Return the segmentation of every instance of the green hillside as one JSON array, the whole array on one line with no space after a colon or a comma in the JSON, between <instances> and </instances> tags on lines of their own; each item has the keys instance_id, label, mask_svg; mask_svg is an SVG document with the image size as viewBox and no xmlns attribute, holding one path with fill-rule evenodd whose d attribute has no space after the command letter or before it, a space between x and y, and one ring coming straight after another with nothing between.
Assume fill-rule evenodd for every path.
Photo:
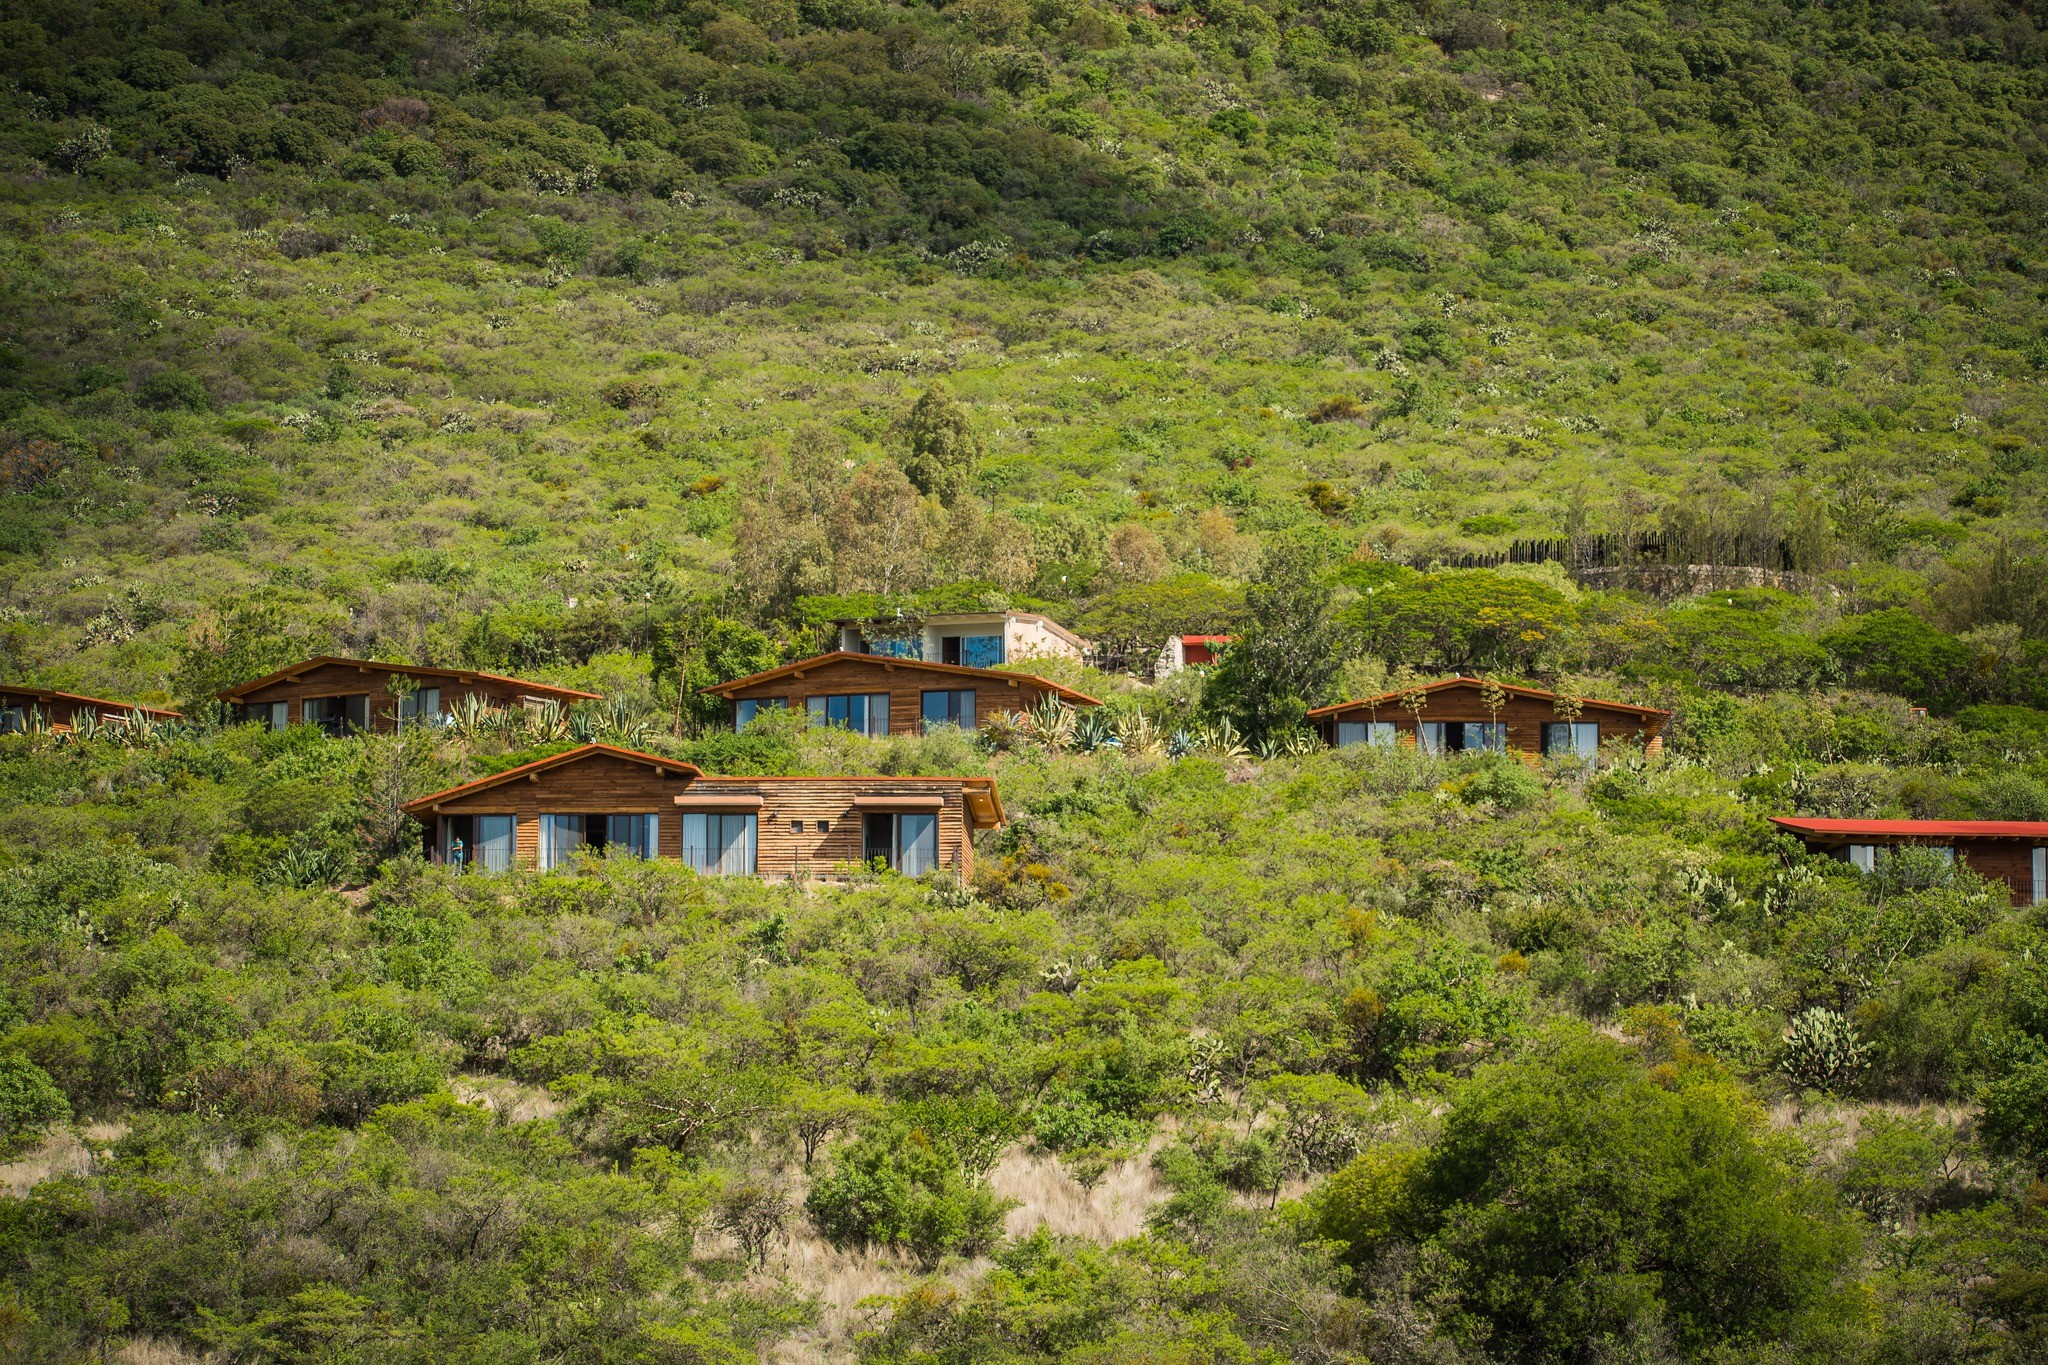
<instances>
[{"instance_id":1,"label":"green hillside","mask_svg":"<svg viewBox=\"0 0 2048 1365\"><path fill-rule=\"evenodd\" d=\"M593 653L507 645L559 630L572 598L594 652L648 644L649 605L726 592L716 608L772 628L804 593L898 592L974 580L1077 616L1106 586L1178 571L1239 578L1276 531L1324 529L1339 550L1425 563L1530 537L1704 526L1784 541L1798 569L1835 572L1854 605L1909 605L1972 545L2040 525L2044 429L2042 43L2025 11L1635 7L1514 13L1236 4L1131 10L963 1L949 9L621 6L27 8L7 26L5 484L0 519L8 672L164 699L194 615L261 596L310 640L416 658L565 666ZM950 513L915 513L900 480L912 400L937 381L963 401L983 455ZM912 532L881 549L853 531L885 507ZM768 534L734 538L752 503Z\"/></svg>"},{"instance_id":2,"label":"green hillside","mask_svg":"<svg viewBox=\"0 0 2048 1365\"><path fill-rule=\"evenodd\" d=\"M0 1361L145 1365L843 1365L2023 1364L2048 1354L2048 914L1962 863L1908 850L1861 872L1778 833L1769 815L2048 822L2048 12L2005 0L1450 8L1392 0L960 0L944 9L839 0L392 0L374 3L22 0L0 18L0 680L184 706L186 723L0 735ZM402 803L595 737L735 774L993 774L1008 814L965 882L846 868L844 885L767 885L611 856L550 873L458 874L425 863ZM1044 611L1102 646L1095 661L1030 664L1108 702L1099 713L872 742L771 714L740 735L698 688L818 651L834 618L1000 608ZM1661 750L1615 746L1597 763L1319 747L1303 712L1457 670L1670 709ZM604 694L565 713L488 713L387 737L230 725L214 692L317 651L516 672ZM1239 634L1222 664L1154 683L1145 664L1179 630Z\"/></svg>"}]
</instances>

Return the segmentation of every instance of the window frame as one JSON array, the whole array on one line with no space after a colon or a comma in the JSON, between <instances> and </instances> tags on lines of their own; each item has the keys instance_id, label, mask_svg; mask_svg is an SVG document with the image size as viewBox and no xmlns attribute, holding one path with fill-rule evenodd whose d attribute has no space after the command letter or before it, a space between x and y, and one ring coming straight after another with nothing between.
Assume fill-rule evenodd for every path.
<instances>
[{"instance_id":1,"label":"window frame","mask_svg":"<svg viewBox=\"0 0 2048 1365\"><path fill-rule=\"evenodd\" d=\"M926 689L920 692L920 723L924 733L929 733L937 726L954 726L966 732L975 731L978 721L978 703L977 688L958 689ZM932 713L932 703L935 698L945 698L947 715L935 717ZM961 703L963 698L965 703L963 720Z\"/></svg>"},{"instance_id":2,"label":"window frame","mask_svg":"<svg viewBox=\"0 0 2048 1365\"><path fill-rule=\"evenodd\" d=\"M759 816L756 812L722 811L685 811L682 820L682 861L699 875L753 876L758 870ZM737 841L728 840L728 821L739 822ZM730 861L744 866L727 866Z\"/></svg>"},{"instance_id":3,"label":"window frame","mask_svg":"<svg viewBox=\"0 0 2048 1365\"><path fill-rule=\"evenodd\" d=\"M886 692L815 694L805 698L807 718L810 724L842 729L871 738L885 737L890 733L891 719L890 693ZM862 722L858 729L852 722L855 701L860 703ZM833 702L844 703L844 717L835 719L831 714Z\"/></svg>"},{"instance_id":4,"label":"window frame","mask_svg":"<svg viewBox=\"0 0 2048 1365\"><path fill-rule=\"evenodd\" d=\"M740 698L734 700L734 733L744 732L747 727L759 718L763 710L787 710L789 699L785 696L754 698Z\"/></svg>"}]
</instances>

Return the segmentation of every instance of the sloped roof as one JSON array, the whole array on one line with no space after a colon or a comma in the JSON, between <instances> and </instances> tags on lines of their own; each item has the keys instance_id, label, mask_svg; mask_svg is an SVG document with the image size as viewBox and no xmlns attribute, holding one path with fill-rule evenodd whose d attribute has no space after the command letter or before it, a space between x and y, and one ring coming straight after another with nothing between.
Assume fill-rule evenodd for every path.
<instances>
[{"instance_id":1,"label":"sloped roof","mask_svg":"<svg viewBox=\"0 0 2048 1365\"><path fill-rule=\"evenodd\" d=\"M2048 821L1898 820L1771 816L1771 823L1796 834L1849 838L1861 836L1880 839L1929 838L2021 839L2048 843Z\"/></svg>"},{"instance_id":2,"label":"sloped roof","mask_svg":"<svg viewBox=\"0 0 2048 1365\"><path fill-rule=\"evenodd\" d=\"M664 770L681 774L693 780L703 776L701 769L689 763L601 743L591 743L508 769L503 772L418 798L400 807L405 814L419 814L451 799L476 793L596 756L607 756L647 764Z\"/></svg>"},{"instance_id":3,"label":"sloped roof","mask_svg":"<svg viewBox=\"0 0 2048 1365\"><path fill-rule=\"evenodd\" d=\"M599 694L473 669L457 669L373 661L325 655L312 657L218 693L219 699L233 702L269 684L290 679L318 667L330 665L352 667L362 670L454 679L461 682L480 680L510 684L536 696L575 700L596 700Z\"/></svg>"},{"instance_id":4,"label":"sloped roof","mask_svg":"<svg viewBox=\"0 0 2048 1365\"><path fill-rule=\"evenodd\" d=\"M835 651L762 672L706 687L702 692L727 697L735 690L788 677L800 677L813 670L853 661L879 665L890 670L911 669L958 677L981 679L1008 684L1027 682L1051 692L1073 705L1100 706L1098 699L1040 676L1003 670L940 663L847 651Z\"/></svg>"},{"instance_id":5,"label":"sloped roof","mask_svg":"<svg viewBox=\"0 0 2048 1365\"><path fill-rule=\"evenodd\" d=\"M61 700L72 704L108 708L119 711L139 711L156 718L173 720L182 718L182 714L176 710L142 705L138 703L65 692L23 684L0 684L0 696L28 696L44 702Z\"/></svg>"},{"instance_id":6,"label":"sloped roof","mask_svg":"<svg viewBox=\"0 0 2048 1365\"><path fill-rule=\"evenodd\" d=\"M1363 708L1391 707L1398 704L1403 691L1394 691L1369 698L1342 702L1314 709L1307 713L1309 718L1318 718ZM1670 713L1660 709L1588 697L1580 699L1585 706L1627 712L1646 718L1668 719ZM1463 675L1455 675L1425 685L1421 690L1430 693L1459 688L1477 689L1483 680ZM1498 684L1507 696L1555 703L1558 693L1508 684Z\"/></svg>"}]
</instances>

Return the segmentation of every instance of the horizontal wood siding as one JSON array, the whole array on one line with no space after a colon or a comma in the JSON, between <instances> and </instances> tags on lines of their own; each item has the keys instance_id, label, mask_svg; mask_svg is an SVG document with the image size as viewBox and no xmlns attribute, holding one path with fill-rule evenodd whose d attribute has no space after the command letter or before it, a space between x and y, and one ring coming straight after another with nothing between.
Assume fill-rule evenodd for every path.
<instances>
[{"instance_id":1,"label":"horizontal wood siding","mask_svg":"<svg viewBox=\"0 0 2048 1365\"><path fill-rule=\"evenodd\" d=\"M607 754L598 754L446 800L416 816L437 830L441 815L509 814L516 817L516 857L520 866L531 868L537 863L541 814L658 814L660 856L681 858L683 810L675 805L677 795L760 797L757 837L757 874L766 877L831 876L839 866L860 863L863 855L863 813L853 805L859 795L938 797L939 865L971 877L973 853L964 782L942 778L904 780L840 777L769 780L736 778L691 780L662 774L649 765Z\"/></svg>"},{"instance_id":2,"label":"horizontal wood siding","mask_svg":"<svg viewBox=\"0 0 2048 1365\"><path fill-rule=\"evenodd\" d=\"M1423 723L1483 723L1497 720L1508 727L1507 741L1510 748L1528 754L1541 754L1542 725L1566 720L1548 701L1511 696L1496 716L1489 712L1476 692L1459 689L1430 694L1418 719ZM1362 706L1320 718L1325 740L1334 743L1337 723L1392 722L1398 735L1413 743L1417 716L1399 705L1389 703L1372 710ZM1654 718L1644 718L1634 713L1588 703L1575 719L1581 723L1598 723L1602 741L1619 736L1656 737L1660 723Z\"/></svg>"},{"instance_id":3,"label":"horizontal wood siding","mask_svg":"<svg viewBox=\"0 0 2048 1365\"><path fill-rule=\"evenodd\" d=\"M379 668L362 669L353 665L323 664L310 669L295 680L280 680L243 695L236 704L256 705L286 702L288 724L304 721L304 702L314 698L362 694L369 696L370 729L378 733L392 733L399 700L386 689L386 680L398 671ZM420 688L440 688L439 705L444 714L455 711L467 695L479 695L490 706L502 708L518 704L530 692L515 682L477 678L465 684L452 677L417 676Z\"/></svg>"},{"instance_id":4,"label":"horizontal wood siding","mask_svg":"<svg viewBox=\"0 0 2048 1365\"><path fill-rule=\"evenodd\" d=\"M698 781L690 789L693 795L728 792L762 796L757 845L757 872L764 877L783 878L801 871L812 876L832 876L837 867L861 862L864 848L863 811L854 808L854 797L865 794L894 796L937 796L944 802L938 814L939 864L965 879L972 874L972 844L962 783L934 778L914 783L863 781L857 778L827 778L755 783L736 778ZM802 830L792 830L791 821L801 821ZM817 826L821 820L829 826L821 833Z\"/></svg>"},{"instance_id":5,"label":"horizontal wood siding","mask_svg":"<svg viewBox=\"0 0 2048 1365\"><path fill-rule=\"evenodd\" d=\"M922 727L922 694L926 691L976 691L976 720L998 712L1022 712L1037 706L1047 690L1021 678L1014 684L920 668L915 661L885 662L866 659L838 660L807 671L802 678L787 676L734 691L734 700L780 698L793 709L805 709L808 697L885 692L890 695L890 734L920 734Z\"/></svg>"},{"instance_id":6,"label":"horizontal wood siding","mask_svg":"<svg viewBox=\"0 0 2048 1365\"><path fill-rule=\"evenodd\" d=\"M119 721L128 719L133 708L126 704L112 702L95 704L59 697L44 701L39 693L22 690L0 689L0 708L21 708L25 713L31 710L39 711L50 726L73 726L78 712L91 712L101 721Z\"/></svg>"}]
</instances>

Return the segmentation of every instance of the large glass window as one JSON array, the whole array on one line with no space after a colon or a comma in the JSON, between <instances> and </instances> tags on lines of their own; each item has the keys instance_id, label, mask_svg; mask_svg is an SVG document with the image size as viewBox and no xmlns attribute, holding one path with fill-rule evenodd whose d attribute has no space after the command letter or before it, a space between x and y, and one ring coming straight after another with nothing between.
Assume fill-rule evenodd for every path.
<instances>
[{"instance_id":1,"label":"large glass window","mask_svg":"<svg viewBox=\"0 0 2048 1365\"><path fill-rule=\"evenodd\" d=\"M1870 845L1850 845L1845 848L1846 861L1864 873L1874 872L1877 860L1878 847Z\"/></svg>"},{"instance_id":2,"label":"large glass window","mask_svg":"<svg viewBox=\"0 0 2048 1365\"><path fill-rule=\"evenodd\" d=\"M1599 725L1592 722L1546 722L1541 727L1541 750L1545 756L1573 756L1583 759L1597 758L1599 742Z\"/></svg>"},{"instance_id":3,"label":"large glass window","mask_svg":"<svg viewBox=\"0 0 2048 1365\"><path fill-rule=\"evenodd\" d=\"M398 717L401 726L413 723L438 724L441 720L440 693L437 687L419 688L399 700Z\"/></svg>"},{"instance_id":4,"label":"large glass window","mask_svg":"<svg viewBox=\"0 0 2048 1365\"><path fill-rule=\"evenodd\" d=\"M508 871L513 866L516 844L516 819L509 815L458 816L443 816L441 823L440 859L456 869L477 869L494 872Z\"/></svg>"},{"instance_id":5,"label":"large glass window","mask_svg":"<svg viewBox=\"0 0 2048 1365\"><path fill-rule=\"evenodd\" d=\"M2031 852L2031 903L2038 905L2048 903L2048 847L2036 847Z\"/></svg>"},{"instance_id":6,"label":"large glass window","mask_svg":"<svg viewBox=\"0 0 2048 1365\"><path fill-rule=\"evenodd\" d=\"M1484 752L1506 752L1507 725L1499 723L1469 722L1423 722L1418 725L1418 744L1427 752L1440 755L1449 752L1473 751Z\"/></svg>"},{"instance_id":7,"label":"large glass window","mask_svg":"<svg viewBox=\"0 0 2048 1365\"><path fill-rule=\"evenodd\" d=\"M913 659L922 657L922 639L916 635L868 640L866 652L876 656Z\"/></svg>"},{"instance_id":8,"label":"large glass window","mask_svg":"<svg viewBox=\"0 0 2048 1365\"><path fill-rule=\"evenodd\" d=\"M683 859L694 870L707 875L750 875L755 871L758 817L750 813L685 813L683 817Z\"/></svg>"},{"instance_id":9,"label":"large glass window","mask_svg":"<svg viewBox=\"0 0 2048 1365\"><path fill-rule=\"evenodd\" d=\"M485 871L502 872L510 870L513 864L516 842L516 818L509 815L483 815L475 818L474 862L476 866Z\"/></svg>"},{"instance_id":10,"label":"large glass window","mask_svg":"<svg viewBox=\"0 0 2048 1365\"><path fill-rule=\"evenodd\" d=\"M953 725L970 732L976 728L976 692L972 689L925 691L922 695L922 720L927 731L942 725Z\"/></svg>"},{"instance_id":11,"label":"large glass window","mask_svg":"<svg viewBox=\"0 0 2048 1365\"><path fill-rule=\"evenodd\" d=\"M27 720L25 709L19 706L0 706L0 734L22 733L26 730Z\"/></svg>"},{"instance_id":12,"label":"large glass window","mask_svg":"<svg viewBox=\"0 0 2048 1365\"><path fill-rule=\"evenodd\" d=\"M963 636L960 640L960 663L970 667L996 667L1004 662L1004 638L1001 634L976 636Z\"/></svg>"},{"instance_id":13,"label":"large glass window","mask_svg":"<svg viewBox=\"0 0 2048 1365\"><path fill-rule=\"evenodd\" d=\"M654 814L628 814L605 816L605 846L606 850L617 849L643 859L657 857L659 849L659 833L658 816Z\"/></svg>"},{"instance_id":14,"label":"large glass window","mask_svg":"<svg viewBox=\"0 0 2048 1365\"><path fill-rule=\"evenodd\" d=\"M1394 722L1340 722L1336 725L1338 747L1361 744L1381 748L1391 748L1395 746L1397 733Z\"/></svg>"},{"instance_id":15,"label":"large glass window","mask_svg":"<svg viewBox=\"0 0 2048 1365\"><path fill-rule=\"evenodd\" d=\"M780 710L786 707L788 699L781 697L740 699L735 702L735 731L744 731L764 711Z\"/></svg>"},{"instance_id":16,"label":"large glass window","mask_svg":"<svg viewBox=\"0 0 2048 1365\"><path fill-rule=\"evenodd\" d=\"M540 816L538 865L541 870L548 870L566 863L576 851L584 847L586 842L587 817L580 814L567 815L545 814Z\"/></svg>"},{"instance_id":17,"label":"large glass window","mask_svg":"<svg viewBox=\"0 0 2048 1365\"><path fill-rule=\"evenodd\" d=\"M806 702L811 724L847 729L872 737L883 737L889 733L889 693L812 696Z\"/></svg>"},{"instance_id":18,"label":"large glass window","mask_svg":"<svg viewBox=\"0 0 2048 1365\"><path fill-rule=\"evenodd\" d=\"M272 730L284 730L288 723L288 704L282 701L270 702L242 703L236 709L237 719L244 723L260 723Z\"/></svg>"},{"instance_id":19,"label":"large glass window","mask_svg":"<svg viewBox=\"0 0 2048 1365\"><path fill-rule=\"evenodd\" d=\"M307 723L317 725L333 737L343 737L353 730L367 730L369 722L369 695L365 694L309 698L304 702L304 715Z\"/></svg>"},{"instance_id":20,"label":"large glass window","mask_svg":"<svg viewBox=\"0 0 2048 1365\"><path fill-rule=\"evenodd\" d=\"M874 812L864 818L864 860L872 864L877 860L907 876L920 875L938 865L938 823L936 814L918 813L887 814Z\"/></svg>"}]
</instances>

